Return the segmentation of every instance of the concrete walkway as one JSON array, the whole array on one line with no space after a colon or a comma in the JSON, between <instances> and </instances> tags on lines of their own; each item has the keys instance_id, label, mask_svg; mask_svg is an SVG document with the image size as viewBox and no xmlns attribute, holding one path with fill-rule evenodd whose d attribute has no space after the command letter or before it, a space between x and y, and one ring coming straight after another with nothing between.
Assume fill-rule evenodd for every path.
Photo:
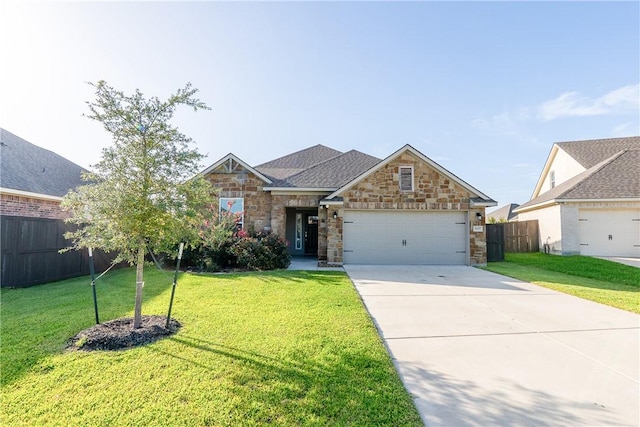
<instances>
[{"instance_id":1,"label":"concrete walkway","mask_svg":"<svg viewBox=\"0 0 640 427\"><path fill-rule=\"evenodd\" d=\"M429 426L505 426L509 425L586 426L639 426L640 396L639 370L640 358L640 316L474 268L461 266L367 266L349 265L345 267L381 333L405 385L412 396L425 424Z\"/></svg>"}]
</instances>

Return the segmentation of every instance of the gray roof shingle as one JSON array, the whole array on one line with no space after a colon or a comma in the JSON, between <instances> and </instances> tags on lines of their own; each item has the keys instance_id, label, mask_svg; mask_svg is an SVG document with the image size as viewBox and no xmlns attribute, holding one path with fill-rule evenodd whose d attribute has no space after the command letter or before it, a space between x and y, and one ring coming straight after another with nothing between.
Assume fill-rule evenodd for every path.
<instances>
[{"instance_id":1,"label":"gray roof shingle","mask_svg":"<svg viewBox=\"0 0 640 427\"><path fill-rule=\"evenodd\" d=\"M334 157L292 176L288 177L286 180L291 186L302 188L338 188L352 180L381 161L382 160L356 150L352 150Z\"/></svg>"},{"instance_id":2,"label":"gray roof shingle","mask_svg":"<svg viewBox=\"0 0 640 427\"><path fill-rule=\"evenodd\" d=\"M284 179L289 176L296 174L327 160L335 157L343 153L337 150L318 144L318 145L287 155L259 165L254 168L265 175L277 180Z\"/></svg>"},{"instance_id":3,"label":"gray roof shingle","mask_svg":"<svg viewBox=\"0 0 640 427\"><path fill-rule=\"evenodd\" d=\"M584 167L588 169L619 152L626 150L640 150L640 136L634 136L632 137L614 138L591 140L577 141L559 142L555 144L562 149Z\"/></svg>"},{"instance_id":4,"label":"gray roof shingle","mask_svg":"<svg viewBox=\"0 0 640 427\"><path fill-rule=\"evenodd\" d=\"M567 200L587 200L610 199L640 198L640 150L625 150L619 152L550 190L518 207L515 211L520 211L526 208L543 203L558 199Z\"/></svg>"},{"instance_id":5,"label":"gray roof shingle","mask_svg":"<svg viewBox=\"0 0 640 427\"><path fill-rule=\"evenodd\" d=\"M58 197L64 196L68 191L82 184L81 173L87 171L78 165L53 152L35 145L5 130L0 127L0 187Z\"/></svg>"}]
</instances>

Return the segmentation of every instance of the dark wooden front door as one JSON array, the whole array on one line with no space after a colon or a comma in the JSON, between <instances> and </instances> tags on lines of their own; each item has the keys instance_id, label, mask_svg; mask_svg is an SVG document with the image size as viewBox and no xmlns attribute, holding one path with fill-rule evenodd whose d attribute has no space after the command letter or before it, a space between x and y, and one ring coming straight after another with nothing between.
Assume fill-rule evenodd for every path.
<instances>
[{"instance_id":1,"label":"dark wooden front door","mask_svg":"<svg viewBox=\"0 0 640 427\"><path fill-rule=\"evenodd\" d=\"M318 249L318 216L315 214L306 214L305 217L304 245L304 251L305 255L317 255Z\"/></svg>"}]
</instances>

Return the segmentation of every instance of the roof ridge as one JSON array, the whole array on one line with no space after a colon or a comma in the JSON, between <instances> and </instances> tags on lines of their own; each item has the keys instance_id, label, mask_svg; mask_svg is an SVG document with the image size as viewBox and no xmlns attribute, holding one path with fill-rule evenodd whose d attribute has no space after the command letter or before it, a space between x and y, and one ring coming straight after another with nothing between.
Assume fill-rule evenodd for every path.
<instances>
[{"instance_id":1,"label":"roof ridge","mask_svg":"<svg viewBox=\"0 0 640 427\"><path fill-rule=\"evenodd\" d=\"M254 168L262 167L267 164L272 163L285 158L290 157L303 152L306 151L312 150L312 149L320 147L331 150L336 151L341 153L340 151L322 144L318 144L299 150L292 153L286 154L277 158L264 162L258 165L254 166Z\"/></svg>"},{"instance_id":2,"label":"roof ridge","mask_svg":"<svg viewBox=\"0 0 640 427\"><path fill-rule=\"evenodd\" d=\"M294 174L289 176L284 180L288 182L291 179L308 172L313 170L320 166L324 165L328 162L333 161L345 155L354 151L358 152L362 154L367 154L358 151L354 149L353 149L346 152L342 152L339 154L335 156L313 165ZM317 144L320 145L322 144Z\"/></svg>"}]
</instances>

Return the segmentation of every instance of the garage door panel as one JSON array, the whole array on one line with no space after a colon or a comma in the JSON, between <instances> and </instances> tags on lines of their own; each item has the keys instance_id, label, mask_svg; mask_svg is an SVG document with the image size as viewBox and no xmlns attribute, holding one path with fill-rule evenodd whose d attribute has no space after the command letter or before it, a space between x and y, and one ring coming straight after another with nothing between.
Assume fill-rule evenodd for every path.
<instances>
[{"instance_id":1,"label":"garage door panel","mask_svg":"<svg viewBox=\"0 0 640 427\"><path fill-rule=\"evenodd\" d=\"M468 263L466 250L468 242L465 212L430 212L346 211L343 226L344 262L354 264L447 264L464 265Z\"/></svg>"},{"instance_id":2,"label":"garage door panel","mask_svg":"<svg viewBox=\"0 0 640 427\"><path fill-rule=\"evenodd\" d=\"M592 256L619 256L640 257L640 211L631 209L609 210L599 210L581 209L579 215L579 241L581 254Z\"/></svg>"}]
</instances>

